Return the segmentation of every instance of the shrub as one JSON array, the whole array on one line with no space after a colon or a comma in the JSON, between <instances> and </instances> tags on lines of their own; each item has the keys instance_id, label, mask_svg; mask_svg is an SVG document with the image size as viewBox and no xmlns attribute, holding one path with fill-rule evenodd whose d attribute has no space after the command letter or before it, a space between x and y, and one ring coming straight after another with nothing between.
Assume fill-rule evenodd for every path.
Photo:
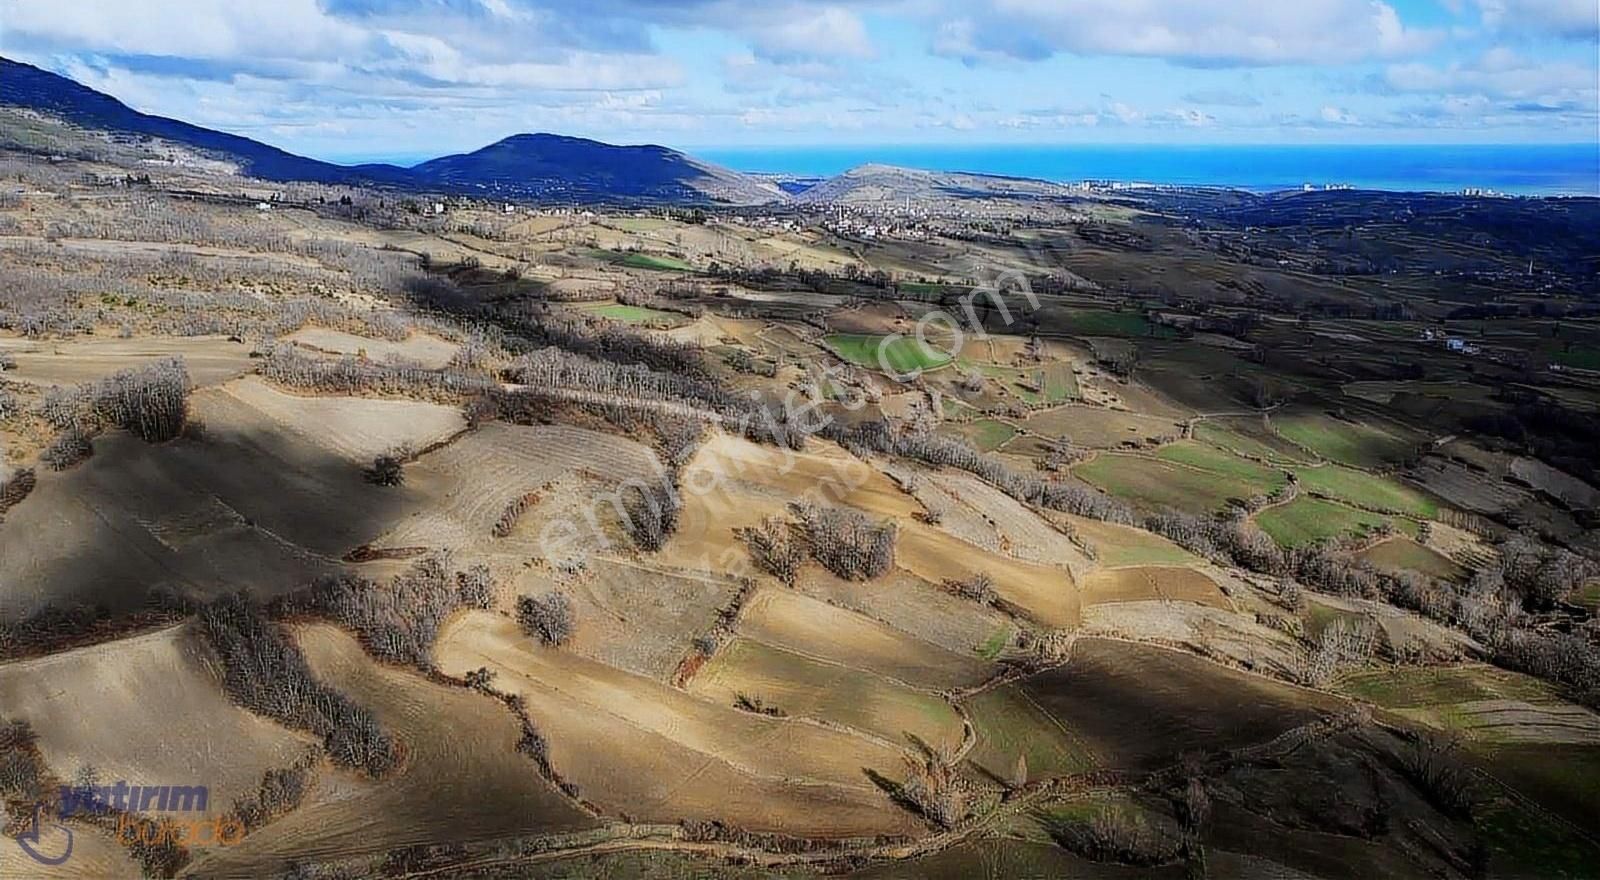
<instances>
[{"instance_id":1,"label":"shrub","mask_svg":"<svg viewBox=\"0 0 1600 880\"><path fill-rule=\"evenodd\" d=\"M571 601L563 592L553 592L541 597L521 596L517 604L517 618L522 630L545 645L558 646L564 644L570 639L575 623L575 614Z\"/></svg>"},{"instance_id":2,"label":"shrub","mask_svg":"<svg viewBox=\"0 0 1600 880\"><path fill-rule=\"evenodd\" d=\"M24 468L13 472L0 481L0 521L3 521L4 513L22 502L34 489L37 481L33 470Z\"/></svg>"},{"instance_id":3,"label":"shrub","mask_svg":"<svg viewBox=\"0 0 1600 880\"><path fill-rule=\"evenodd\" d=\"M1047 816L1046 823L1050 835L1062 847L1091 860L1146 867L1170 863L1178 859L1183 849L1182 839L1168 823L1150 820L1141 813L1115 807L1105 807L1086 823Z\"/></svg>"},{"instance_id":4,"label":"shrub","mask_svg":"<svg viewBox=\"0 0 1600 880\"><path fill-rule=\"evenodd\" d=\"M982 604L993 604L998 598L993 578L985 572L979 572L964 580L945 580L945 586L957 595Z\"/></svg>"},{"instance_id":5,"label":"shrub","mask_svg":"<svg viewBox=\"0 0 1600 880\"><path fill-rule=\"evenodd\" d=\"M508 503L492 528L491 532L494 537L503 538L510 535L523 514L531 507L539 502L541 495L537 492L529 492L518 496Z\"/></svg>"},{"instance_id":6,"label":"shrub","mask_svg":"<svg viewBox=\"0 0 1600 880\"><path fill-rule=\"evenodd\" d=\"M366 481L375 485L395 487L403 485L404 481L403 465L399 458L391 454L380 454L374 458L372 465L363 470L363 476Z\"/></svg>"},{"instance_id":7,"label":"shrub","mask_svg":"<svg viewBox=\"0 0 1600 880\"><path fill-rule=\"evenodd\" d=\"M40 461L54 471L63 471L71 468L92 456L93 447L89 434L75 427L62 432L40 453Z\"/></svg>"},{"instance_id":8,"label":"shrub","mask_svg":"<svg viewBox=\"0 0 1600 880\"><path fill-rule=\"evenodd\" d=\"M627 526L634 542L645 552L654 552L662 549L676 528L680 510L681 500L675 489L664 485L652 487L635 487L627 506Z\"/></svg>"},{"instance_id":9,"label":"shrub","mask_svg":"<svg viewBox=\"0 0 1600 880\"><path fill-rule=\"evenodd\" d=\"M965 795L958 783L955 770L943 754L930 754L919 758L903 754L907 772L906 781L900 785L900 794L904 801L928 819L943 828L949 828L965 817Z\"/></svg>"}]
</instances>

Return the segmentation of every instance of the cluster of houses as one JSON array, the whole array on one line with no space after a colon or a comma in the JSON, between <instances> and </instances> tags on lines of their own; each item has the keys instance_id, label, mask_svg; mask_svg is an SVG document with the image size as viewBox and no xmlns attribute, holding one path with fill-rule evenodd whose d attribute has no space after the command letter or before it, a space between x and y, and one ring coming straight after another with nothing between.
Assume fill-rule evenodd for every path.
<instances>
[{"instance_id":1,"label":"cluster of houses","mask_svg":"<svg viewBox=\"0 0 1600 880\"><path fill-rule=\"evenodd\" d=\"M1469 356L1475 356L1481 353L1480 347L1460 337L1452 336L1432 328L1424 328L1419 337L1423 342L1442 343L1449 351Z\"/></svg>"}]
</instances>

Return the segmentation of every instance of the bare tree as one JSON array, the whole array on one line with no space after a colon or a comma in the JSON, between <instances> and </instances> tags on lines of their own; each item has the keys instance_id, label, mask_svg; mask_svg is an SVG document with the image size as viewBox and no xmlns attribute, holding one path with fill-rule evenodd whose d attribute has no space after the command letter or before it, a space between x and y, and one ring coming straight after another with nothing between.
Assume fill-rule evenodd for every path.
<instances>
[{"instance_id":1,"label":"bare tree","mask_svg":"<svg viewBox=\"0 0 1600 880\"><path fill-rule=\"evenodd\" d=\"M575 625L575 612L571 601L567 595L561 592L552 592L541 597L523 596L517 600L517 619L523 631L546 645L557 646L564 644L570 639Z\"/></svg>"}]
</instances>

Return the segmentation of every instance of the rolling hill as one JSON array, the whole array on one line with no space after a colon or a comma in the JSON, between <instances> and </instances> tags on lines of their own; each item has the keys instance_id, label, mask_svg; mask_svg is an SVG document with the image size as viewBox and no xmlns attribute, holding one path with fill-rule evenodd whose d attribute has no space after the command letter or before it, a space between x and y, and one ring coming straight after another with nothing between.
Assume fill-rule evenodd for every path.
<instances>
[{"instance_id":1,"label":"rolling hill","mask_svg":"<svg viewBox=\"0 0 1600 880\"><path fill-rule=\"evenodd\" d=\"M14 107L56 117L80 128L167 141L237 165L241 173L266 180L388 186L511 197L537 197L590 201L754 204L787 200L786 194L773 184L696 160L680 152L659 146L622 146L550 134L517 134L470 153L441 157L410 168L378 164L346 166L299 156L252 139L134 110L113 97L37 67L0 57L0 107Z\"/></svg>"}]
</instances>

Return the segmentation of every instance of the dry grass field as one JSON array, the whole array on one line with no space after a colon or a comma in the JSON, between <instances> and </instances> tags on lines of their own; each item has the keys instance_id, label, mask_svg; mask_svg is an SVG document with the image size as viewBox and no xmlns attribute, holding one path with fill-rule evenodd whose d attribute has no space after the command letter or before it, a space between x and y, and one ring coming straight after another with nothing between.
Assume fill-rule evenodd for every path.
<instances>
[{"instance_id":1,"label":"dry grass field","mask_svg":"<svg viewBox=\"0 0 1600 880\"><path fill-rule=\"evenodd\" d=\"M430 334L418 332L401 341L397 341L358 336L342 331L318 327L307 327L286 337L290 341L313 351L342 355L359 355L368 359L381 362L396 359L414 362L428 368L439 368L449 363L459 349L458 345Z\"/></svg>"},{"instance_id":2,"label":"dry grass field","mask_svg":"<svg viewBox=\"0 0 1600 880\"><path fill-rule=\"evenodd\" d=\"M1340 700L1237 672L1173 650L1100 639L1082 639L1073 647L1072 660L1067 665L1023 680L1019 686L1029 699L1079 738L1107 767L1132 769L1159 766L1175 758L1192 743L1205 742L1208 748L1234 748L1268 741L1284 731L1340 707Z\"/></svg>"},{"instance_id":3,"label":"dry grass field","mask_svg":"<svg viewBox=\"0 0 1600 880\"><path fill-rule=\"evenodd\" d=\"M1086 605L1131 601L1156 600L1171 602L1192 602L1227 610L1233 608L1215 584L1204 574L1192 568L1171 566L1167 567L1133 567L1098 570L1083 581L1083 598Z\"/></svg>"},{"instance_id":4,"label":"dry grass field","mask_svg":"<svg viewBox=\"0 0 1600 880\"><path fill-rule=\"evenodd\" d=\"M1594 702L1596 577L1595 377L1574 369L1600 342L1568 277L1582 259L1532 219L1586 236L1593 205L1337 191L1271 197L1223 190L1079 188L868 169L835 206L813 190L776 207L543 205L539 200L250 180L200 155L152 159L160 141L98 137L0 107L0 587L0 720L25 722L52 777L206 784L213 815L258 791L264 772L313 759L306 796L233 847L197 847L179 877L1260 877L1586 877L1599 865L1600 719ZM939 352L914 351L913 328L1009 268L1036 288L985 314L986 335L935 330ZM80 822L72 870L45 870L0 839L0 877L122 877L139 872L122 848ZM0 729L0 797L15 818L32 755L23 728ZM393 768L355 772L345 736L371 743L360 709L395 743ZM517 411L501 396L553 364L563 401ZM176 356L194 387L161 372L52 393ZM878 370L875 343L891 334L893 366L934 368L904 382ZM812 436L791 403L815 395L834 424ZM298 648L323 694L307 709L307 682L271 634ZM1481 343L1474 357L1423 338L1425 328ZM682 501L639 522L641 491ZM1152 826L1086 845L1137 815ZM45 132L51 160L12 143ZM216 600L238 590L261 601L258 611ZM1211 813L1184 830L1198 788Z\"/></svg>"},{"instance_id":5,"label":"dry grass field","mask_svg":"<svg viewBox=\"0 0 1600 880\"><path fill-rule=\"evenodd\" d=\"M941 689L979 684L991 674L992 667L973 656L960 654L921 640L864 615L787 591L766 588L747 601L737 627L741 635L806 656L814 656L925 689Z\"/></svg>"},{"instance_id":6,"label":"dry grass field","mask_svg":"<svg viewBox=\"0 0 1600 880\"><path fill-rule=\"evenodd\" d=\"M214 659L192 626L178 625L139 635L46 656L0 664L0 700L7 718L26 720L38 734L38 747L51 770L61 779L74 780L87 768L105 785L121 780L134 784L205 784L209 793L208 817L226 814L236 798L254 793L265 771L290 766L319 744L311 737L290 731L231 703L222 690ZM99 724L88 720L101 716L115 721Z\"/></svg>"},{"instance_id":7,"label":"dry grass field","mask_svg":"<svg viewBox=\"0 0 1600 880\"><path fill-rule=\"evenodd\" d=\"M293 859L338 857L366 853L383 853L400 846L472 841L591 828L595 823L540 775L535 763L515 749L522 731L509 711L497 700L468 690L436 684L409 671L377 664L352 636L328 624L298 626L295 637L318 678L334 686L374 712L380 724L403 744L405 766L377 782L328 768L307 802L289 815L248 836L241 845L212 850L193 869L199 875L256 875L280 869Z\"/></svg>"},{"instance_id":8,"label":"dry grass field","mask_svg":"<svg viewBox=\"0 0 1600 880\"><path fill-rule=\"evenodd\" d=\"M913 689L907 685L824 658L809 656L740 638L723 648L692 680L689 692L722 705L733 705L743 697L793 717L817 719L871 734L891 743L909 748L917 741L930 744L960 743L962 735L961 719L949 705L934 693Z\"/></svg>"},{"instance_id":9,"label":"dry grass field","mask_svg":"<svg viewBox=\"0 0 1600 880\"><path fill-rule=\"evenodd\" d=\"M218 336L125 338L90 336L61 340L38 340L0 337L0 353L15 358L16 368L4 371L7 379L43 386L76 384L91 381L117 371L173 357L182 357L193 382L202 387L221 383L253 370L249 345Z\"/></svg>"},{"instance_id":10,"label":"dry grass field","mask_svg":"<svg viewBox=\"0 0 1600 880\"><path fill-rule=\"evenodd\" d=\"M638 818L659 821L719 817L751 829L821 836L846 836L911 832L918 825L869 780L867 769L898 779L900 772L898 751L874 741L794 718L775 719L696 698L644 678L623 673L564 652L537 647L507 619L470 613L444 631L434 652L442 670L457 675L484 665L498 673L497 687L525 697L529 711L551 740L551 762L587 799Z\"/></svg>"}]
</instances>

